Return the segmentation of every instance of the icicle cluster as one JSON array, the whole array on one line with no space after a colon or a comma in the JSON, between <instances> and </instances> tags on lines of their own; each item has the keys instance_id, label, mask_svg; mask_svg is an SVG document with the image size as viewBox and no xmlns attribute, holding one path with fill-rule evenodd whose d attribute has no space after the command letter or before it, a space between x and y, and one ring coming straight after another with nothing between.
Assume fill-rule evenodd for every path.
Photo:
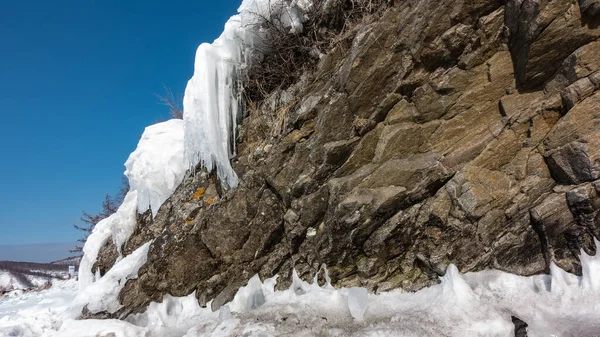
<instances>
[{"instance_id":1,"label":"icicle cluster","mask_svg":"<svg viewBox=\"0 0 600 337\"><path fill-rule=\"evenodd\" d=\"M187 84L183 103L185 127L184 152L186 162L190 167L200 163L210 171L216 170L218 177L227 187L234 188L238 185L238 178L231 165L230 160L235 154L236 128L240 111L241 71L247 67L250 56L257 57L254 47L261 35L260 21L265 19L280 23L286 28L289 28L291 34L301 31L305 12L312 3L306 0L288 2L282 0L244 0L238 10L239 14L229 19L222 34L211 44L203 43L197 49L193 76Z\"/></svg>"}]
</instances>

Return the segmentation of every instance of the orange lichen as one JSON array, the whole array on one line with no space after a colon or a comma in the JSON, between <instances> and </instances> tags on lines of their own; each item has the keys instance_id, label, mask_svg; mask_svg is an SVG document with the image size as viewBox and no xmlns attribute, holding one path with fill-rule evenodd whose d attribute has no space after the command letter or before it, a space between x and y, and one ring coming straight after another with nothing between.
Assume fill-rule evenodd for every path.
<instances>
[{"instance_id":1,"label":"orange lichen","mask_svg":"<svg viewBox=\"0 0 600 337\"><path fill-rule=\"evenodd\" d=\"M189 200L190 201L198 199L203 197L205 192L205 189L201 187L193 194Z\"/></svg>"},{"instance_id":2,"label":"orange lichen","mask_svg":"<svg viewBox=\"0 0 600 337\"><path fill-rule=\"evenodd\" d=\"M215 201L214 199L209 197L206 201L208 205L212 205Z\"/></svg>"}]
</instances>

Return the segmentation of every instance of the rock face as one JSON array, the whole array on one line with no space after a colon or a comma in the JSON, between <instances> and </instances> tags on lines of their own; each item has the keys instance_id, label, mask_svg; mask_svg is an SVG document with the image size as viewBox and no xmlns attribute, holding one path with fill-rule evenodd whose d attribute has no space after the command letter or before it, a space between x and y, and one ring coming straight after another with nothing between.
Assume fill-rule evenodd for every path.
<instances>
[{"instance_id":1,"label":"rock face","mask_svg":"<svg viewBox=\"0 0 600 337\"><path fill-rule=\"evenodd\" d=\"M164 294L183 296L195 292L202 305L211 301L214 310L231 298L256 272L263 278L279 274L284 288L293 268L308 281L326 264L334 286L363 286L377 292L397 288L415 290L433 284L451 262L464 272L493 268L523 275L547 272L551 262L570 272L580 273L579 250L593 253L592 237L600 234L600 45L600 3L592 0L510 0L506 1L406 0L389 7L381 17L357 26L351 38L338 42L321 60L317 68L289 89L272 93L259 109L248 112L240 127L237 157L232 162L241 182L235 191L224 191L212 175L205 172L189 173L172 197L164 203L153 220L149 212L139 216L138 229L123 248L125 255L154 238L147 261L138 279L128 281L119 298L125 307L114 315L120 317L144 310L149 301L160 301ZM111 243L102 250L97 266L104 275L118 255Z\"/></svg>"}]
</instances>

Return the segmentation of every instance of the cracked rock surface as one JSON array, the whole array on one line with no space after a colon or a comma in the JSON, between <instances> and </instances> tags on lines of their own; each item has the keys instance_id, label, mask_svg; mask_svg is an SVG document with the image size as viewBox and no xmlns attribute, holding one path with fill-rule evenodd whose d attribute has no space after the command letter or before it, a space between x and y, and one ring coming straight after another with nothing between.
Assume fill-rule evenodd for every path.
<instances>
[{"instance_id":1,"label":"cracked rock surface","mask_svg":"<svg viewBox=\"0 0 600 337\"><path fill-rule=\"evenodd\" d=\"M324 263L335 286L364 286L375 292L398 288L413 291L435 283L451 262L463 272L494 268L526 276L546 272L551 262L570 272L580 274L579 250L593 253L593 237L600 235L600 27L600 3L592 0L513 0L503 1L410 0L398 2L379 18L357 26L354 42L338 44L322 58L317 68L289 89L272 93L258 110L247 113L240 127L237 157L232 161L241 183L235 191L224 191L217 180L207 172L190 173L153 220L149 212L138 216L138 228L122 250L126 254L153 238L146 265L141 268L138 279L128 281L119 298L124 307L112 316L121 318L144 309L152 301L160 301L165 293L180 297L194 292L202 305L212 300L213 310L225 303L257 272L262 279L279 273L279 287L287 287L293 267L305 279L310 281ZM104 275L118 256L112 242L103 248L96 265Z\"/></svg>"}]
</instances>

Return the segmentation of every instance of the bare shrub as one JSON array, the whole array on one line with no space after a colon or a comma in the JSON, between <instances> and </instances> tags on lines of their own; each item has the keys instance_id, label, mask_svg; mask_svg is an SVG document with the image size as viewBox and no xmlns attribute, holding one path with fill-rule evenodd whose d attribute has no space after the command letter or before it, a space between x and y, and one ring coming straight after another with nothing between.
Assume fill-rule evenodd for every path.
<instances>
[{"instance_id":1,"label":"bare shrub","mask_svg":"<svg viewBox=\"0 0 600 337\"><path fill-rule=\"evenodd\" d=\"M165 105L169 110L171 119L183 119L182 97L178 97L176 98L171 89L164 85L165 93L164 97L158 94L155 94L159 100L161 104Z\"/></svg>"},{"instance_id":2,"label":"bare shrub","mask_svg":"<svg viewBox=\"0 0 600 337\"><path fill-rule=\"evenodd\" d=\"M258 19L256 25L260 34L257 38L258 42L256 48L260 57L253 59L245 75L243 97L246 104L260 102L275 89L285 89L297 81L304 72L315 67L321 55L327 52L336 43L341 39L352 38L346 33L367 14L377 13L390 2L386 0L316 0L307 14L308 20L303 23L303 30L299 32L291 32L283 23L281 17L275 16L268 17L255 13Z\"/></svg>"}]
</instances>

